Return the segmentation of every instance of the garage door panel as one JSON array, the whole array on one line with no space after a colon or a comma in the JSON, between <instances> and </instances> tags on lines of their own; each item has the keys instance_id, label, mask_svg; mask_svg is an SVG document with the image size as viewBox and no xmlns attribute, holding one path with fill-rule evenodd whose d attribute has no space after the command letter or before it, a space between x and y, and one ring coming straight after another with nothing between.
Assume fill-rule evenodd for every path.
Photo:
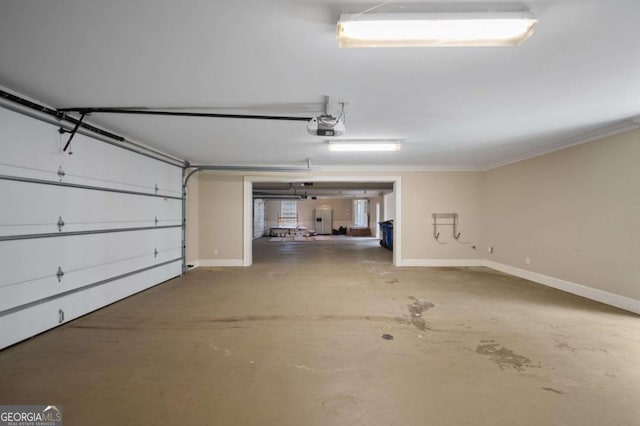
<instances>
[{"instance_id":1,"label":"garage door panel","mask_svg":"<svg viewBox=\"0 0 640 426\"><path fill-rule=\"evenodd\" d=\"M38 298L42 292L63 291L107 278L154 263L158 259L168 260L168 256L180 257L181 248L180 241L181 228L106 234L100 234L0 242L0 257L13 267L7 269L7 273L0 275L0 306L5 308L13 303L23 303L31 297ZM60 283L55 275L59 267L65 274ZM156 249L159 254L154 258Z\"/></svg>"},{"instance_id":2,"label":"garage door panel","mask_svg":"<svg viewBox=\"0 0 640 426\"><path fill-rule=\"evenodd\" d=\"M8 163L6 158L0 159L0 175L20 178L33 179L54 182L61 182L69 184L136 192L173 197L181 197L181 186L164 186L154 183L148 184L148 179L141 183L124 181L122 177L118 180L112 180L96 178L92 178L88 176L72 175L69 171L59 164L65 162L59 159L50 162L46 169L37 169L20 166ZM181 170L173 166L165 165L169 169L165 172L169 176L180 178L181 174ZM58 173L62 170L65 174L62 178ZM158 187L156 191L156 184Z\"/></svg>"},{"instance_id":3,"label":"garage door panel","mask_svg":"<svg viewBox=\"0 0 640 426\"><path fill-rule=\"evenodd\" d=\"M55 275L19 284L19 291L16 291L17 286L11 286L0 289L0 312L28 304L76 289L80 289L88 285L125 274L129 272L160 264L170 260L180 259L182 250L178 249L169 249L160 253L157 257L152 254L132 259L127 259L109 264L92 267L82 270L72 270L65 273L59 282Z\"/></svg>"},{"instance_id":4,"label":"garage door panel","mask_svg":"<svg viewBox=\"0 0 640 426\"><path fill-rule=\"evenodd\" d=\"M70 135L59 135L57 126L0 107L0 192L3 202L0 212L0 255L3 273L0 278L0 349L6 346L58 325L58 310L65 311L65 322L176 276L182 274L182 169L111 145L78 133L71 144L71 155L61 151ZM58 224L60 217L64 223L61 229Z\"/></svg>"},{"instance_id":5,"label":"garage door panel","mask_svg":"<svg viewBox=\"0 0 640 426\"><path fill-rule=\"evenodd\" d=\"M66 232L135 227L175 225L181 224L181 200L82 189L35 184L31 183L0 180L0 192L6 195L8 201L0 211L0 236L58 232L58 220L61 216L65 224L61 229Z\"/></svg>"},{"instance_id":6,"label":"garage door panel","mask_svg":"<svg viewBox=\"0 0 640 426\"><path fill-rule=\"evenodd\" d=\"M71 148L72 156L62 150L70 135L59 135L57 127L0 107L0 125L3 142L11 149L4 149L0 165L0 174L57 181L61 179L57 174L60 167L65 173L62 180L66 182L121 189L155 193L155 185L159 188L158 193L164 195L181 196L181 169L177 167L113 146L81 134L77 134L72 141Z\"/></svg>"},{"instance_id":7,"label":"garage door panel","mask_svg":"<svg viewBox=\"0 0 640 426\"><path fill-rule=\"evenodd\" d=\"M135 155L112 146L101 143L83 135L79 135L72 143L74 152L71 158L66 158L62 166L65 173L64 181L69 182L110 187L154 193L157 185L159 194L166 195L181 196L181 169L173 166L140 156ZM119 165L114 170L113 164Z\"/></svg>"},{"instance_id":8,"label":"garage door panel","mask_svg":"<svg viewBox=\"0 0 640 426\"><path fill-rule=\"evenodd\" d=\"M62 153L61 138L53 126L18 113L0 107L0 123L2 142L7 146L2 151L0 170L3 174L14 175L22 175L31 177L54 178L48 171L57 171L57 167L65 154Z\"/></svg>"},{"instance_id":9,"label":"garage door panel","mask_svg":"<svg viewBox=\"0 0 640 426\"><path fill-rule=\"evenodd\" d=\"M181 267L180 262L178 261L134 275L100 285L86 290L50 300L4 316L0 316L0 323L2 331L0 335L0 347L5 347L20 341L26 336L32 336L77 318L87 313L158 284L179 275ZM62 322L59 321L61 317L61 311L64 318Z\"/></svg>"}]
</instances>

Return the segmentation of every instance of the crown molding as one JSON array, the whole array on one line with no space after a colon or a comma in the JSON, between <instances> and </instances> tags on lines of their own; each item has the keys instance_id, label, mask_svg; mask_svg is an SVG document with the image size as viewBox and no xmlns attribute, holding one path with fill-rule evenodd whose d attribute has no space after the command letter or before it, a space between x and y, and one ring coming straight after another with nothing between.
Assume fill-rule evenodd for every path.
<instances>
[{"instance_id":1,"label":"crown molding","mask_svg":"<svg viewBox=\"0 0 640 426\"><path fill-rule=\"evenodd\" d=\"M569 138L560 140L545 146L508 159L493 163L482 169L486 171L494 169L530 159L554 152L601 139L640 128L640 116L635 116L594 130L590 132Z\"/></svg>"},{"instance_id":2,"label":"crown molding","mask_svg":"<svg viewBox=\"0 0 640 426\"><path fill-rule=\"evenodd\" d=\"M320 165L313 165L313 171L336 172L359 172L363 171L368 172L426 172L479 172L485 170L485 167L458 166L417 165L405 165L401 166L395 165L344 165L340 166Z\"/></svg>"},{"instance_id":3,"label":"crown molding","mask_svg":"<svg viewBox=\"0 0 640 426\"><path fill-rule=\"evenodd\" d=\"M594 141L640 128L640 115L625 119L577 136L556 141L550 144L507 159L484 165L474 166L453 165L449 166L429 165L333 165L311 164L307 171L314 172L346 173L355 172L459 172L484 172L558 151L582 144ZM249 170L255 166L244 166ZM240 167L237 165L225 165L227 166Z\"/></svg>"},{"instance_id":4,"label":"crown molding","mask_svg":"<svg viewBox=\"0 0 640 426\"><path fill-rule=\"evenodd\" d=\"M480 172L485 170L485 167L452 166L405 165L404 166L390 165L324 165L312 164L310 168L300 168L299 172L308 172L312 175L315 173L340 173L363 172L371 173L375 174L379 172L389 173L412 172ZM277 173L281 174L286 172L277 169L282 168L291 167L291 165L273 165L265 166L233 164L212 166L220 169L203 169L202 172L207 173L235 173L242 174L247 172L266 173ZM268 169L273 167L273 171Z\"/></svg>"}]
</instances>

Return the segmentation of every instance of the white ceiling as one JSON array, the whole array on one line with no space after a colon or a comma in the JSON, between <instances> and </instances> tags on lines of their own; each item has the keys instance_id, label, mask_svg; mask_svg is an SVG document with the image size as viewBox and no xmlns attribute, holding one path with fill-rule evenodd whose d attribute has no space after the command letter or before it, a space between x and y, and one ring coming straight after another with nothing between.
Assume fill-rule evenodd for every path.
<instances>
[{"instance_id":1,"label":"white ceiling","mask_svg":"<svg viewBox=\"0 0 640 426\"><path fill-rule=\"evenodd\" d=\"M91 122L198 164L305 165L308 157L313 165L439 168L483 168L573 141L612 126L625 126L640 113L640 0L550 0L525 3L540 21L533 36L520 47L493 48L338 49L334 28L340 13L361 12L377 2L305 1L91 0L0 0L0 85L56 107L83 106L219 107L258 105L257 113L308 113L309 104L318 111L324 94L349 102L346 124L348 138L401 138L405 140L401 153L348 154L327 152L326 140L306 134L305 123L222 119L92 116ZM391 13L402 8L396 1L377 10ZM442 3L418 2L424 7L442 7Z\"/></svg>"}]
</instances>

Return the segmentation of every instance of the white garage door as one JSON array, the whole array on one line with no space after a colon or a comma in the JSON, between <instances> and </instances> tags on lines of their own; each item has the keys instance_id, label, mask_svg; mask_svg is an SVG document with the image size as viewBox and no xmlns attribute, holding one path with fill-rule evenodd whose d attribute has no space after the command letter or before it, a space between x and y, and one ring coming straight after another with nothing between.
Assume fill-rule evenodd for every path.
<instances>
[{"instance_id":1,"label":"white garage door","mask_svg":"<svg viewBox=\"0 0 640 426\"><path fill-rule=\"evenodd\" d=\"M182 239L181 168L119 148L80 134L75 135L71 147L72 155L61 151L70 135L59 135L57 127L4 108L0 110L0 349L179 275L182 268Z\"/></svg>"}]
</instances>

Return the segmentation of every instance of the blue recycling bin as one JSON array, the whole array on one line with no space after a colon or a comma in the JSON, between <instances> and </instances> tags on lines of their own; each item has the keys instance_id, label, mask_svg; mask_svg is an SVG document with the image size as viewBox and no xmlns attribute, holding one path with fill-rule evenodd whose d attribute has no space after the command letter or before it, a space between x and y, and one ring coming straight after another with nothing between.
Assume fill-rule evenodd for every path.
<instances>
[{"instance_id":1,"label":"blue recycling bin","mask_svg":"<svg viewBox=\"0 0 640 426\"><path fill-rule=\"evenodd\" d=\"M393 250L393 220L387 220L389 221L379 222L382 234L382 238L380 242L381 246L390 250Z\"/></svg>"}]
</instances>

